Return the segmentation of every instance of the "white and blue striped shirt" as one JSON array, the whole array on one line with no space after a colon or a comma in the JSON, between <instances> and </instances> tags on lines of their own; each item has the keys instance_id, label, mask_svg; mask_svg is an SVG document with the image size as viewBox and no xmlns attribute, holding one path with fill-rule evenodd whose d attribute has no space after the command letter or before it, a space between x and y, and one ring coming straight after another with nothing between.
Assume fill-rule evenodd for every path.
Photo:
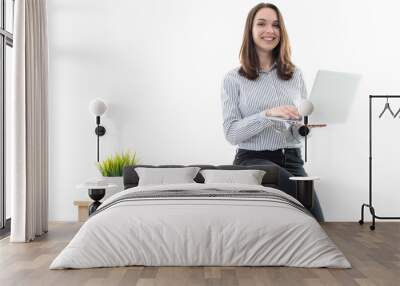
<instances>
[{"instance_id":1,"label":"white and blue striped shirt","mask_svg":"<svg viewBox=\"0 0 400 286\"><path fill-rule=\"evenodd\" d=\"M226 139L233 145L237 145L241 149L254 150L258 151L263 150L276 150L282 148L296 148L300 147L301 137L298 133L298 126L268 119L265 115L265 110L282 105L295 105L302 98L307 98L307 92L301 71L296 67L293 76L290 80L283 80L278 77L276 68L274 64L270 71L260 71L257 79L251 81L238 73L239 67L227 73L223 80L222 91L223 126Z\"/></svg>"}]
</instances>

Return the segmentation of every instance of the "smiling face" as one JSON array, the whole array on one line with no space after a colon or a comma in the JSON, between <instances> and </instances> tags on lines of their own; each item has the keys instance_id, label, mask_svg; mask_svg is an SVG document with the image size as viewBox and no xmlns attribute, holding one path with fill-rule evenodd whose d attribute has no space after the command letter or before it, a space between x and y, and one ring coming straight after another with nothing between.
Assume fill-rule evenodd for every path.
<instances>
[{"instance_id":1,"label":"smiling face","mask_svg":"<svg viewBox=\"0 0 400 286\"><path fill-rule=\"evenodd\" d=\"M291 60L291 51L290 44L283 17L278 7L270 3L259 3L250 10L247 16L240 53L240 58L241 66L238 73L250 80L254 80L258 78L259 74L259 69L268 69L275 61L278 77L283 80L288 80L292 78L295 67Z\"/></svg>"},{"instance_id":2,"label":"smiling face","mask_svg":"<svg viewBox=\"0 0 400 286\"><path fill-rule=\"evenodd\" d=\"M256 14L254 18L252 30L252 36L258 52L270 53L280 42L280 26L278 18L276 11L270 8L261 8Z\"/></svg>"}]
</instances>

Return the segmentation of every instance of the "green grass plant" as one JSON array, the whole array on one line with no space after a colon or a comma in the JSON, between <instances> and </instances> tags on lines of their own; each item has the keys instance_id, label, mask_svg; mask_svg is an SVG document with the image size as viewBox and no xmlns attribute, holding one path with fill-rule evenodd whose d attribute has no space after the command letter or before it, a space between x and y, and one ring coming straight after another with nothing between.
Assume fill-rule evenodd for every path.
<instances>
[{"instance_id":1,"label":"green grass plant","mask_svg":"<svg viewBox=\"0 0 400 286\"><path fill-rule=\"evenodd\" d=\"M97 163L97 167L103 177L115 177L122 176L123 168L126 166L133 165L137 165L138 161L135 153L127 152L123 152L120 154L116 153L115 155L111 155L101 162Z\"/></svg>"}]
</instances>

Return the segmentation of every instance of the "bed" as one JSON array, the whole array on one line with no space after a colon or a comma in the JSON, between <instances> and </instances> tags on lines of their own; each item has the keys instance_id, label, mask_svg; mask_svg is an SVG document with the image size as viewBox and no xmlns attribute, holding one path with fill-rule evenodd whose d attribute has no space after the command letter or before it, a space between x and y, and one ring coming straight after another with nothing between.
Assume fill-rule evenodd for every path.
<instances>
[{"instance_id":1,"label":"bed","mask_svg":"<svg viewBox=\"0 0 400 286\"><path fill-rule=\"evenodd\" d=\"M84 224L71 241L50 265L50 269L113 267L134 265L155 266L276 266L350 268L350 263L308 211L299 201L279 190L279 169L269 166L220 166L198 165L200 170L246 170L255 169L265 171L260 185L229 183L205 183L200 171L196 176L193 183L146 185L139 185L138 167L155 168L180 168L184 166L132 166L124 168L124 180L125 190L108 198Z\"/></svg>"}]
</instances>

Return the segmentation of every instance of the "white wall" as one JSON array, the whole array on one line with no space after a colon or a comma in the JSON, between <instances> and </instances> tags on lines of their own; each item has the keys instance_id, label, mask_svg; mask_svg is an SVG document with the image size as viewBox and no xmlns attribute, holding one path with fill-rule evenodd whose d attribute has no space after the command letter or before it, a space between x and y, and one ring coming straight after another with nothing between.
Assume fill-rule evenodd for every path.
<instances>
[{"instance_id":1,"label":"white wall","mask_svg":"<svg viewBox=\"0 0 400 286\"><path fill-rule=\"evenodd\" d=\"M227 143L223 136L220 100L220 84L225 73L238 65L238 56L247 11L260 1L193 1L162 1L48 0L50 52L50 220L73 220L77 217L72 201L86 196L85 191L76 190L75 186L88 178L97 176L95 165L96 156L95 121L88 111L88 104L93 98L100 97L107 101L109 108L102 121L108 133L101 139L101 157L117 151L134 150L139 155L141 163L150 164L228 164L232 162L235 148ZM317 69L323 69L363 73L364 79L347 123L315 131L310 142L310 155L306 168L310 174L321 176L317 189L327 220L358 220L360 204L368 199L368 94L381 93L400 93L399 71L400 41L397 32L400 22L397 12L400 6L396 1L355 1L287 1L274 1L283 12L293 48L293 60L303 71L310 91ZM400 198L395 178L399 170L398 159L399 120L382 120L378 122L381 135L375 135L375 203L379 215L395 215ZM384 106L382 101L376 111ZM400 101L393 106L400 107Z\"/></svg>"}]
</instances>

